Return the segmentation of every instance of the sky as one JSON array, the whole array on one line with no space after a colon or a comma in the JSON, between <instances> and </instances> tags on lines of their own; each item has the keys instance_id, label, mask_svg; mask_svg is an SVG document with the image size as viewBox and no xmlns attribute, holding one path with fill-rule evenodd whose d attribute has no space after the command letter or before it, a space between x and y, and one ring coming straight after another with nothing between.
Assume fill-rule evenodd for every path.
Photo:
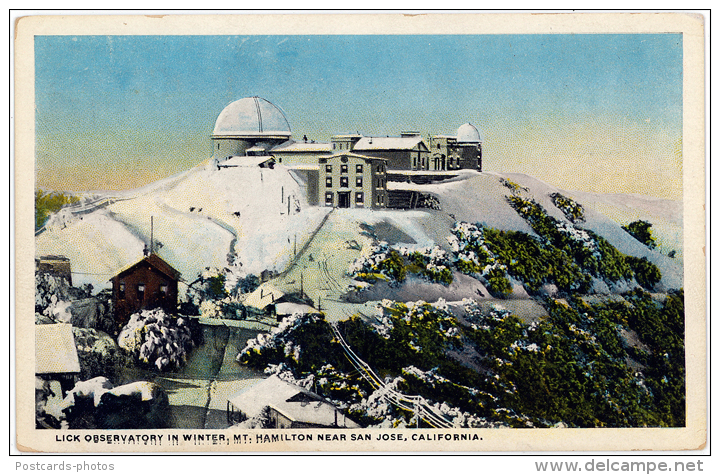
<instances>
[{"instance_id":1,"label":"sky","mask_svg":"<svg viewBox=\"0 0 720 475\"><path fill-rule=\"evenodd\" d=\"M417 130L424 134L452 134L467 121L478 127L483 138L483 170L526 173L564 189L612 193L637 193L672 199L682 199L682 34L558 34L538 35L178 36L35 36L36 186L57 190L113 190L134 188L188 169L212 156L210 135L219 112L233 100L258 95L276 104L285 112L295 137L324 141L339 133L358 132L370 135L397 135L404 130Z\"/></svg>"}]
</instances>

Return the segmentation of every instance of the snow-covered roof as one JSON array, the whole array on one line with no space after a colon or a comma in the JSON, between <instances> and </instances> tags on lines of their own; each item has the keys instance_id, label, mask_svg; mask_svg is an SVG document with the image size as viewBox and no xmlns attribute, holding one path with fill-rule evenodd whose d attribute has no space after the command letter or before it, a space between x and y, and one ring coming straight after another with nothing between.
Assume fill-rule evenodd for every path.
<instances>
[{"instance_id":1,"label":"snow-covered roof","mask_svg":"<svg viewBox=\"0 0 720 475\"><path fill-rule=\"evenodd\" d=\"M350 157L357 158L369 161L378 160L382 160L386 161L389 159L382 157L373 157L351 152L337 152L327 158L329 160L335 159L343 157Z\"/></svg>"},{"instance_id":2,"label":"snow-covered roof","mask_svg":"<svg viewBox=\"0 0 720 475\"><path fill-rule=\"evenodd\" d=\"M357 142L353 148L353 150L359 151L368 150L410 150L415 148L419 143L423 143L423 140L421 136L409 136L407 137L363 137Z\"/></svg>"},{"instance_id":3,"label":"snow-covered roof","mask_svg":"<svg viewBox=\"0 0 720 475\"><path fill-rule=\"evenodd\" d=\"M475 126L469 123L465 123L458 128L457 133L457 143L481 143L482 139L478 130Z\"/></svg>"},{"instance_id":4,"label":"snow-covered roof","mask_svg":"<svg viewBox=\"0 0 720 475\"><path fill-rule=\"evenodd\" d=\"M270 283L264 283L246 297L242 304L262 310L264 310L269 305L274 303L286 294Z\"/></svg>"},{"instance_id":5,"label":"snow-covered roof","mask_svg":"<svg viewBox=\"0 0 720 475\"><path fill-rule=\"evenodd\" d=\"M332 149L332 144L324 142L300 142L289 140L272 148L271 152L301 153L306 152L330 152Z\"/></svg>"},{"instance_id":6,"label":"snow-covered roof","mask_svg":"<svg viewBox=\"0 0 720 475\"><path fill-rule=\"evenodd\" d=\"M61 323L55 324L35 325L36 365L36 374L79 373L80 368L78 355L71 324Z\"/></svg>"},{"instance_id":7,"label":"snow-covered roof","mask_svg":"<svg viewBox=\"0 0 720 475\"><path fill-rule=\"evenodd\" d=\"M290 126L284 113L278 106L265 99L255 96L238 100L226 106L218 116L213 133L213 137L240 137L291 136Z\"/></svg>"},{"instance_id":8,"label":"snow-covered roof","mask_svg":"<svg viewBox=\"0 0 720 475\"><path fill-rule=\"evenodd\" d=\"M297 313L302 314L306 314L319 313L317 309L309 305L297 303L289 302L282 302L277 304L276 305L276 313L279 315L291 315Z\"/></svg>"},{"instance_id":9,"label":"snow-covered roof","mask_svg":"<svg viewBox=\"0 0 720 475\"><path fill-rule=\"evenodd\" d=\"M275 161L274 157L267 155L262 156L234 156L224 161L219 164L220 167L256 167L264 163L271 161Z\"/></svg>"},{"instance_id":10,"label":"snow-covered roof","mask_svg":"<svg viewBox=\"0 0 720 475\"><path fill-rule=\"evenodd\" d=\"M269 147L259 145L255 145L247 149L246 152L265 152L268 148Z\"/></svg>"},{"instance_id":11,"label":"snow-covered roof","mask_svg":"<svg viewBox=\"0 0 720 475\"><path fill-rule=\"evenodd\" d=\"M360 427L353 421L348 419L331 404L318 395L299 386L284 381L275 375L244 390L229 398L229 402L247 416L252 417L260 413L264 407L269 406L293 422L329 427L335 426L353 428Z\"/></svg>"}]
</instances>

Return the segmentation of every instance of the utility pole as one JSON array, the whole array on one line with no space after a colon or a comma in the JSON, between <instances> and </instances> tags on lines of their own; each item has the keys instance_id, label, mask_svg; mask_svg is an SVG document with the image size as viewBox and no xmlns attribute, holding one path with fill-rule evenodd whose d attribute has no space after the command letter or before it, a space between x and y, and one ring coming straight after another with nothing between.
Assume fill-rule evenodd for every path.
<instances>
[{"instance_id":1,"label":"utility pole","mask_svg":"<svg viewBox=\"0 0 720 475\"><path fill-rule=\"evenodd\" d=\"M150 244L150 254L152 255L154 251L154 224L153 220L154 218L155 217L151 216L151 225Z\"/></svg>"}]
</instances>

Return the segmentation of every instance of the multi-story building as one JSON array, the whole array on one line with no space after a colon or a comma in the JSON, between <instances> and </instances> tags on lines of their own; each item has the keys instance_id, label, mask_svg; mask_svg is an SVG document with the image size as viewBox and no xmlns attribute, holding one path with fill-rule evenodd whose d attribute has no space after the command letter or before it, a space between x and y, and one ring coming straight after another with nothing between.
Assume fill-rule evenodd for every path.
<instances>
[{"instance_id":1,"label":"multi-story building","mask_svg":"<svg viewBox=\"0 0 720 475\"><path fill-rule=\"evenodd\" d=\"M378 157L371 157L348 152L344 152L319 159L318 205L323 206L345 208L383 208L387 206L387 159Z\"/></svg>"}]
</instances>

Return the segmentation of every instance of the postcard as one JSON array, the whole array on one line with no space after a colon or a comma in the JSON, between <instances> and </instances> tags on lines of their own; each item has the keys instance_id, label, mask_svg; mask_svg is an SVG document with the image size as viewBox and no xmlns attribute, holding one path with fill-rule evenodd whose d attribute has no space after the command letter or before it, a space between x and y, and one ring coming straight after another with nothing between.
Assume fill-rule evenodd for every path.
<instances>
[{"instance_id":1,"label":"postcard","mask_svg":"<svg viewBox=\"0 0 720 475\"><path fill-rule=\"evenodd\" d=\"M433 13L416 15L318 12L313 14L147 15L44 15L21 17L15 24L16 341L16 443L19 450L45 453L234 452L439 452L699 450L707 443L705 216L704 23L703 16L677 13Z\"/></svg>"}]
</instances>

